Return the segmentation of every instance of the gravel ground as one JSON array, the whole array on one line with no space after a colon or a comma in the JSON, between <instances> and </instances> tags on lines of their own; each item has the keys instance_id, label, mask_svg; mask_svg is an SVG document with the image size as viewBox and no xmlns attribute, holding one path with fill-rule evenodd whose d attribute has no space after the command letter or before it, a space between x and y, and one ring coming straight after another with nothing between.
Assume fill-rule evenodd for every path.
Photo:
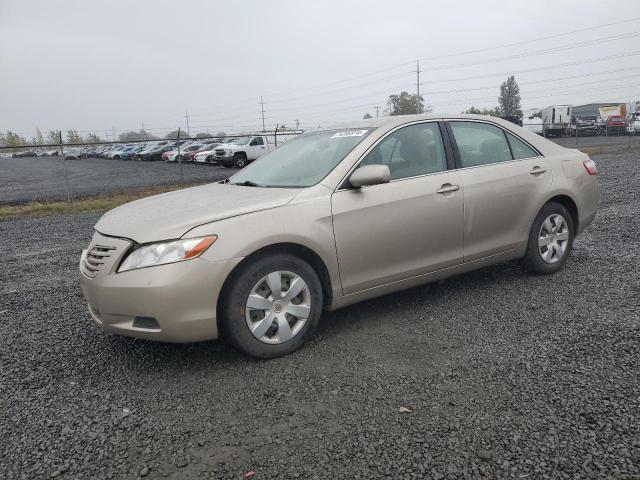
<instances>
[{"instance_id":1,"label":"gravel ground","mask_svg":"<svg viewBox=\"0 0 640 480\"><path fill-rule=\"evenodd\" d=\"M106 159L91 158L87 159L64 161L68 174L71 196L77 198L107 193L125 191L129 189L168 184L177 184L181 182L180 167L177 163L128 161ZM16 204L39 201L66 200L67 191L62 157L41 157L7 158L0 157L0 204ZM214 181L225 178L235 171L222 167L200 164L184 163L183 168L184 182L189 183Z\"/></svg>"},{"instance_id":2,"label":"gravel ground","mask_svg":"<svg viewBox=\"0 0 640 480\"><path fill-rule=\"evenodd\" d=\"M251 360L218 341L187 345L167 345L105 335L90 321L78 284L77 258L89 239L97 214L0 222L0 393L0 478L162 478L179 479L240 478L254 470L256 479L394 478L572 478L640 478L640 383L639 378L640 310L640 157L637 153L598 157L604 198L596 220L578 240L564 271L548 277L530 277L512 262L363 303L324 316L316 336L309 345L288 357L267 361Z\"/></svg>"}]
</instances>

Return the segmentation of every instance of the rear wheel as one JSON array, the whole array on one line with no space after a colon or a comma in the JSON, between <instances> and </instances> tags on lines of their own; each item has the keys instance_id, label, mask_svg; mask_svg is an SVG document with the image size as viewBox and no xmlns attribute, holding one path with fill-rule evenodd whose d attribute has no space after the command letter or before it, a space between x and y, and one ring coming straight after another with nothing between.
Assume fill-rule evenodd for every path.
<instances>
[{"instance_id":1,"label":"rear wheel","mask_svg":"<svg viewBox=\"0 0 640 480\"><path fill-rule=\"evenodd\" d=\"M530 232L527 249L523 262L524 267L532 273L543 274L548 274L557 272L564 266L571 251L574 238L574 227L572 218L565 206L555 202L548 202L541 210L535 220Z\"/></svg>"},{"instance_id":2,"label":"rear wheel","mask_svg":"<svg viewBox=\"0 0 640 480\"><path fill-rule=\"evenodd\" d=\"M284 253L260 258L248 264L234 277L225 293L221 310L221 320L224 333L238 349L252 356L263 358L273 358L293 352L302 346L309 338L317 326L322 312L323 298L320 280L311 266L299 258Z\"/></svg>"}]
</instances>

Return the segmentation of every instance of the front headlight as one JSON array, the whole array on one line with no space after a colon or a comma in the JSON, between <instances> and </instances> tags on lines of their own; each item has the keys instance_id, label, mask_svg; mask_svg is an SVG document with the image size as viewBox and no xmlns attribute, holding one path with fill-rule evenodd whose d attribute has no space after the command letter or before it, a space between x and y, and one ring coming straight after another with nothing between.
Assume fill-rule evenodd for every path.
<instances>
[{"instance_id":1,"label":"front headlight","mask_svg":"<svg viewBox=\"0 0 640 480\"><path fill-rule=\"evenodd\" d=\"M198 257L208 249L217 239L216 235L211 236L173 241L145 245L141 246L130 252L120 266L117 272L122 272L135 269L178 262Z\"/></svg>"}]
</instances>

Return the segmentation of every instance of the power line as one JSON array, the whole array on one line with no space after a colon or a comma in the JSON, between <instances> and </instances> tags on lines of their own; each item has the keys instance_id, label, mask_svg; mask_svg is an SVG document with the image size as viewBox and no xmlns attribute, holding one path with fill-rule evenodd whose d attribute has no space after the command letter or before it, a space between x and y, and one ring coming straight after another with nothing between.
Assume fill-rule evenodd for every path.
<instances>
[{"instance_id":1,"label":"power line","mask_svg":"<svg viewBox=\"0 0 640 480\"><path fill-rule=\"evenodd\" d=\"M562 37L617 25L634 22L640 20L640 17L633 17L633 18L587 27L571 31L559 33L511 43L454 53L443 54L435 56L419 58L421 60L432 60L473 54L532 43L537 43L546 40ZM373 76L403 66L413 63L413 60L401 63L372 72L327 83L296 90L289 90L285 92L271 93L264 96L268 97L273 96L286 95L292 93L317 89L326 86L331 86L369 76Z\"/></svg>"},{"instance_id":2,"label":"power line","mask_svg":"<svg viewBox=\"0 0 640 480\"><path fill-rule=\"evenodd\" d=\"M471 66L483 65L502 61L522 58L550 53L555 53L569 49L603 43L640 36L640 32L631 32L629 33L621 34L564 45L535 51L527 52L500 57L456 64L433 66L429 67L430 71L439 70L445 70L461 68Z\"/></svg>"}]
</instances>

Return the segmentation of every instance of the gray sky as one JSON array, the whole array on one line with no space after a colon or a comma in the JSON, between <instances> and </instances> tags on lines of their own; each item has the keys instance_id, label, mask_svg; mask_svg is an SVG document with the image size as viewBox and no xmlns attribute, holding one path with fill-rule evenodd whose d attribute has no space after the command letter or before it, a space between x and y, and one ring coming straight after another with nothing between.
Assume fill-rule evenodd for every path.
<instances>
[{"instance_id":1,"label":"gray sky","mask_svg":"<svg viewBox=\"0 0 640 480\"><path fill-rule=\"evenodd\" d=\"M75 128L104 135L142 127L159 135L185 124L185 111L189 112L191 132L261 128L259 97L264 96L267 128L277 123L293 127L297 118L305 129L337 121L361 118L366 111L374 115L377 104L383 112L388 94L404 90L415 93L415 60L421 58L423 96L436 112L460 112L471 105L495 107L500 83L512 72L520 84L524 109L553 104L640 100L640 19L638 0L621 0L613 3L600 0L537 0L533 1L459 0L455 2L409 0L377 1L296 1L114 0L102 1L0 0L0 131L9 129L30 137L38 126L42 130ZM625 23L563 35L567 32L630 19ZM614 59L596 62L590 60L610 56ZM491 48L519 42L526 42L504 48Z\"/></svg>"}]
</instances>

